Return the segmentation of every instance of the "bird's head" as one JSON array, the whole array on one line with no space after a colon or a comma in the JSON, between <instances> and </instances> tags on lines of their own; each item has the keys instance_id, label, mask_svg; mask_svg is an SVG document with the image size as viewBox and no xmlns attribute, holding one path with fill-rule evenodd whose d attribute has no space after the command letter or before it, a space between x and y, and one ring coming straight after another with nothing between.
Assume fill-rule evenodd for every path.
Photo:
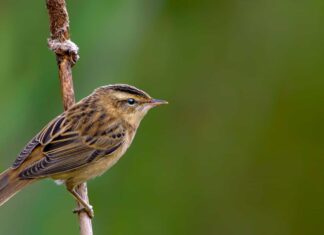
<instances>
[{"instance_id":1,"label":"bird's head","mask_svg":"<svg viewBox=\"0 0 324 235\"><path fill-rule=\"evenodd\" d=\"M131 124L137 126L150 108L156 107L163 104L167 104L168 102L163 100L155 99L153 98L145 92L133 86L128 85L124 84L115 84L101 87L95 90L96 93L103 98L104 105L109 109L109 111L119 116Z\"/></svg>"}]
</instances>

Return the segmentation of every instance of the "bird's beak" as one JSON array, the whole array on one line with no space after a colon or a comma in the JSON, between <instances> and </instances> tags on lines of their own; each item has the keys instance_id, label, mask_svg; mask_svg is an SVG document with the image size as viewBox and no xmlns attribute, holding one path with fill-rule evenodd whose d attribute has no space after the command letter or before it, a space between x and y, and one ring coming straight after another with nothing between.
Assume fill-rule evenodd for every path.
<instances>
[{"instance_id":1,"label":"bird's beak","mask_svg":"<svg viewBox=\"0 0 324 235\"><path fill-rule=\"evenodd\" d=\"M155 99L151 99L150 104L150 105L154 107L157 106L165 104L168 104L168 102L164 100Z\"/></svg>"}]
</instances>

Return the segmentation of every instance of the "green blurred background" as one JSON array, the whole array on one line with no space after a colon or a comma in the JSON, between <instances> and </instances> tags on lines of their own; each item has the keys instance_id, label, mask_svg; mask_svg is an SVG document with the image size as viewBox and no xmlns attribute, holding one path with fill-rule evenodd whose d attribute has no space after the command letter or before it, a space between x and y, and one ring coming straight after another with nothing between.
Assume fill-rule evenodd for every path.
<instances>
[{"instance_id":1,"label":"green blurred background","mask_svg":"<svg viewBox=\"0 0 324 235\"><path fill-rule=\"evenodd\" d=\"M271 0L267 1L217 0L188 1L180 0L99 0L93 1L68 1L72 38L79 46L81 58L73 71L77 99L81 99L98 86L114 83L128 83L146 90L154 97L168 100L170 104L150 112L143 122L132 146L122 160L105 175L89 183L90 198L96 214L93 223L95 234L133 235L140 234L172 235L181 234L259 235L322 234L324 224L324 137L324 78L323 64L324 60L324 1ZM44 1L18 1L0 0L0 129L0 170L7 168L25 144L50 120L62 111L60 92L54 55L47 49L46 39L49 35L47 14ZM63 187L57 187L49 179L25 189L0 209L0 234L25 235L78 234L77 218L71 212L76 203Z\"/></svg>"}]
</instances>

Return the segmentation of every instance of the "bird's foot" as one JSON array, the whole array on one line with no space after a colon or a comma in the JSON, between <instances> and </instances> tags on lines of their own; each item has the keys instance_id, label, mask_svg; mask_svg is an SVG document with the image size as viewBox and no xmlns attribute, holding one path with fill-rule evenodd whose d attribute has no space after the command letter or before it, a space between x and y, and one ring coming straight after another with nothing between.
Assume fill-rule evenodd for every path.
<instances>
[{"instance_id":1,"label":"bird's foot","mask_svg":"<svg viewBox=\"0 0 324 235\"><path fill-rule=\"evenodd\" d=\"M92 219L94 216L94 211L92 206L90 204L89 207L79 207L74 209L73 212L74 213L78 213L78 214L82 212L86 212L90 219Z\"/></svg>"}]
</instances>

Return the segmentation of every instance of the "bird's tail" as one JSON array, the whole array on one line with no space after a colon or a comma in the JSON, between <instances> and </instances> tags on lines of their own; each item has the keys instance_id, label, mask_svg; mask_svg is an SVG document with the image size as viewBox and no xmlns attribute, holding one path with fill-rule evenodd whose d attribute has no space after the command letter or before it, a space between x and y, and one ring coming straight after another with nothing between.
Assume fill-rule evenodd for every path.
<instances>
[{"instance_id":1,"label":"bird's tail","mask_svg":"<svg viewBox=\"0 0 324 235\"><path fill-rule=\"evenodd\" d=\"M19 179L18 175L18 171L11 168L10 168L0 174L0 206L1 206L17 193L26 186L30 184L35 181L32 179Z\"/></svg>"}]
</instances>

